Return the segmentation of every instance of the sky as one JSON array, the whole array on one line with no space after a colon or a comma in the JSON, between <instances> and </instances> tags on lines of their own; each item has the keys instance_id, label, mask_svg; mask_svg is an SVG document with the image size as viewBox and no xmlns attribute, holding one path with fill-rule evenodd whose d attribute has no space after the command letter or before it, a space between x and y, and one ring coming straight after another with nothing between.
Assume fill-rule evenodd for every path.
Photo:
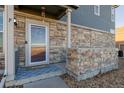
<instances>
[{"instance_id":1,"label":"sky","mask_svg":"<svg viewBox=\"0 0 124 93\"><path fill-rule=\"evenodd\" d=\"M116 9L115 14L116 12L115 17L116 27L124 26L124 5L121 5L117 8Z\"/></svg>"}]
</instances>

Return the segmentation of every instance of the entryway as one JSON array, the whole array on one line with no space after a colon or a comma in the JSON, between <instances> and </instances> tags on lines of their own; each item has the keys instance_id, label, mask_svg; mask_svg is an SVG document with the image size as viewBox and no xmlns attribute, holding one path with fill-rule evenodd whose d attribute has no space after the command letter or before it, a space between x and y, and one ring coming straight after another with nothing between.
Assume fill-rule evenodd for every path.
<instances>
[{"instance_id":1,"label":"entryway","mask_svg":"<svg viewBox=\"0 0 124 93\"><path fill-rule=\"evenodd\" d=\"M26 42L27 46L26 53L27 57L26 55L27 63L26 61L27 65L28 66L34 66L44 64L48 64L49 59L48 56L48 26L47 26L43 24L39 21L32 20L28 20L27 23L27 28L26 35L27 33L26 38L27 38Z\"/></svg>"}]
</instances>

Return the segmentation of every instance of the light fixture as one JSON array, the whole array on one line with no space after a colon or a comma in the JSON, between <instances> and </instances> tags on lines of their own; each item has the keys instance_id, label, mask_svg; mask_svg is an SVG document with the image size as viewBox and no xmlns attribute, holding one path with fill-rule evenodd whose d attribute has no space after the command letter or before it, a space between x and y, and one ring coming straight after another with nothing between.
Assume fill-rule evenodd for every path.
<instances>
[{"instance_id":1,"label":"light fixture","mask_svg":"<svg viewBox=\"0 0 124 93\"><path fill-rule=\"evenodd\" d=\"M17 28L17 21L15 17L14 18L14 24Z\"/></svg>"}]
</instances>

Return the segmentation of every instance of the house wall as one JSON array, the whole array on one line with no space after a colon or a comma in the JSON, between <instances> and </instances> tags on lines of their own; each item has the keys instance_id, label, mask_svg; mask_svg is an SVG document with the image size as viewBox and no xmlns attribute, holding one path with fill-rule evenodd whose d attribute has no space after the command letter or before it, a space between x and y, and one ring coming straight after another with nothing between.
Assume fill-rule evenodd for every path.
<instances>
[{"instance_id":1,"label":"house wall","mask_svg":"<svg viewBox=\"0 0 124 93\"><path fill-rule=\"evenodd\" d=\"M45 19L45 24L46 22L49 26L48 30L49 28L49 62L52 63L62 62L66 62L66 43L67 37L66 39L67 32L66 28L67 29L66 25L59 22L58 22L51 20L47 19L46 21ZM38 16L33 15L33 17L31 14L27 14L19 13L15 12L15 16L17 20L17 25L18 23L17 28L15 25L15 48L18 49L19 54L18 59L19 57L19 65L21 66L25 66L25 34L26 32L25 27L26 23L26 19L30 19L40 21L42 22L42 18Z\"/></svg>"},{"instance_id":2,"label":"house wall","mask_svg":"<svg viewBox=\"0 0 124 93\"><path fill-rule=\"evenodd\" d=\"M72 11L72 23L84 26L86 26L102 30L110 32L110 29L115 29L115 22L112 22L111 19L111 7L113 6L109 5L101 5L100 8L100 16L95 15L94 12L94 5L80 5L80 7L76 10ZM61 18L61 20L66 21L66 16L65 16Z\"/></svg>"},{"instance_id":3,"label":"house wall","mask_svg":"<svg viewBox=\"0 0 124 93\"><path fill-rule=\"evenodd\" d=\"M117 51L115 47L114 34L112 34L108 32L106 32L91 28L77 25L72 24L71 39L71 43L72 47L69 49L68 50L68 54L67 59L68 61L66 65L67 69L69 74L74 76L75 78L79 80L84 79L95 76L96 75L99 73L104 73L113 69L117 69L118 68L118 64ZM49 24L49 55L50 63L65 62L66 62L66 57L67 51L66 45L67 37L66 39L67 33L67 28L66 23L50 19L44 19L45 23ZM15 28L15 47L18 48L19 52L19 62L20 66L24 66L25 64L25 39L25 28L26 18L35 20L39 20L42 21L42 19L41 17L25 13L21 13L17 11L15 11L15 18L16 16L18 26L16 27Z\"/></svg>"}]
</instances>

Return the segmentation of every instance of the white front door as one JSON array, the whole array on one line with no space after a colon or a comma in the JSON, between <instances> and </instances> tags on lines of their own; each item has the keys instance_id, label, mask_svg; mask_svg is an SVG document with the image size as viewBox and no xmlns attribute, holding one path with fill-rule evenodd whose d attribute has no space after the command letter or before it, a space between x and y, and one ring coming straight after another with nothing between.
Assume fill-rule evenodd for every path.
<instances>
[{"instance_id":1,"label":"white front door","mask_svg":"<svg viewBox=\"0 0 124 93\"><path fill-rule=\"evenodd\" d=\"M37 24L28 24L28 65L31 66L39 65L43 64L47 64L48 60L47 61L48 57L47 59L48 55L48 50L47 41L48 41L47 37L48 33L47 31L48 31L46 26L41 25Z\"/></svg>"}]
</instances>

